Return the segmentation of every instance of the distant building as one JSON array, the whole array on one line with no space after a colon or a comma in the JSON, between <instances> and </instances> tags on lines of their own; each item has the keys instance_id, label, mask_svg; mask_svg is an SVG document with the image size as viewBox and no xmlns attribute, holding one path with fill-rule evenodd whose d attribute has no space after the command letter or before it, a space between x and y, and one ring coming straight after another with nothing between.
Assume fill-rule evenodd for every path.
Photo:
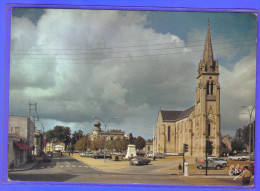
<instances>
[{"instance_id":1,"label":"distant building","mask_svg":"<svg viewBox=\"0 0 260 191\"><path fill-rule=\"evenodd\" d=\"M169 152L174 152L183 153L183 144L188 144L188 152L184 154L187 156L195 156L200 157L205 156L206 148L206 142L209 141L213 143L213 150L212 155L219 156L220 154L221 141L220 126L220 95L219 72L219 68L218 61L213 59L213 53L210 30L210 26L208 25L203 57L198 64L197 77L196 79L197 83L195 94L195 105L183 111L173 110L159 110L156 129L156 151L164 153Z\"/></svg>"},{"instance_id":2,"label":"distant building","mask_svg":"<svg viewBox=\"0 0 260 191\"><path fill-rule=\"evenodd\" d=\"M33 155L37 156L41 156L41 152L43 151L43 135L41 131L39 130L35 132L34 140L34 144Z\"/></svg>"},{"instance_id":3,"label":"distant building","mask_svg":"<svg viewBox=\"0 0 260 191\"><path fill-rule=\"evenodd\" d=\"M128 138L128 135L125 135L125 133L119 130L117 131L108 131L106 132L102 131L101 127L101 123L98 121L97 121L94 123L94 127L92 133L93 134L89 134L90 140L92 140L92 141L96 139L101 137L105 137L107 141L108 140L114 140L118 138L122 138L121 139L124 137Z\"/></svg>"},{"instance_id":4,"label":"distant building","mask_svg":"<svg viewBox=\"0 0 260 191\"><path fill-rule=\"evenodd\" d=\"M153 142L146 142L146 145L143 150L145 151L143 152L153 152Z\"/></svg>"},{"instance_id":5,"label":"distant building","mask_svg":"<svg viewBox=\"0 0 260 191\"><path fill-rule=\"evenodd\" d=\"M231 144L232 138L229 136L225 136L222 138L221 149L221 153L224 154L228 154L232 152L232 149Z\"/></svg>"},{"instance_id":6,"label":"distant building","mask_svg":"<svg viewBox=\"0 0 260 191\"><path fill-rule=\"evenodd\" d=\"M45 148L45 152L52 151L52 152L55 151L65 151L65 143L61 141L57 140L52 140L54 141L47 142Z\"/></svg>"},{"instance_id":7,"label":"distant building","mask_svg":"<svg viewBox=\"0 0 260 191\"><path fill-rule=\"evenodd\" d=\"M32 153L34 146L34 140L35 126L33 122L31 121L29 117L23 116L9 116L8 143L8 161L9 163L13 161L14 161L15 165L17 165L25 163L31 159L33 153Z\"/></svg>"}]
</instances>

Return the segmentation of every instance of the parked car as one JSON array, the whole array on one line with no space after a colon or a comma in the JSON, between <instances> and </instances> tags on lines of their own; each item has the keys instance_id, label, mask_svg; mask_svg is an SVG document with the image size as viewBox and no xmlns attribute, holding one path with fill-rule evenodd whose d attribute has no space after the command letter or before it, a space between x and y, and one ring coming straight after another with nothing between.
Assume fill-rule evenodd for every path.
<instances>
[{"instance_id":1,"label":"parked car","mask_svg":"<svg viewBox=\"0 0 260 191\"><path fill-rule=\"evenodd\" d=\"M216 163L222 164L225 168L227 165L227 161L221 158L213 158L212 160Z\"/></svg>"},{"instance_id":2,"label":"parked car","mask_svg":"<svg viewBox=\"0 0 260 191\"><path fill-rule=\"evenodd\" d=\"M47 154L43 155L43 162L51 162L52 159L50 155L45 155Z\"/></svg>"},{"instance_id":3,"label":"parked car","mask_svg":"<svg viewBox=\"0 0 260 191\"><path fill-rule=\"evenodd\" d=\"M214 159L219 157L213 156L207 156L208 159Z\"/></svg>"},{"instance_id":4,"label":"parked car","mask_svg":"<svg viewBox=\"0 0 260 191\"><path fill-rule=\"evenodd\" d=\"M168 156L179 156L181 154L177 153L172 153L168 152L170 153L164 153Z\"/></svg>"},{"instance_id":5,"label":"parked car","mask_svg":"<svg viewBox=\"0 0 260 191\"><path fill-rule=\"evenodd\" d=\"M133 158L130 160L130 164L133 165L148 165L151 161L151 160L146 158L140 157L135 157L137 158Z\"/></svg>"},{"instance_id":6,"label":"parked car","mask_svg":"<svg viewBox=\"0 0 260 191\"><path fill-rule=\"evenodd\" d=\"M166 154L162 153L155 153L154 155L151 153L146 156L149 158L155 157L158 158L165 158Z\"/></svg>"},{"instance_id":7,"label":"parked car","mask_svg":"<svg viewBox=\"0 0 260 191\"><path fill-rule=\"evenodd\" d=\"M94 159L100 159L104 158L104 153L97 153L92 156ZM106 154L105 156L106 160L107 158L111 158L109 154Z\"/></svg>"},{"instance_id":8,"label":"parked car","mask_svg":"<svg viewBox=\"0 0 260 191\"><path fill-rule=\"evenodd\" d=\"M242 160L241 161L245 160L249 160L249 156L247 155L242 154L238 154L234 156L229 156L228 159L233 160L240 160L238 161Z\"/></svg>"},{"instance_id":9,"label":"parked car","mask_svg":"<svg viewBox=\"0 0 260 191\"><path fill-rule=\"evenodd\" d=\"M91 157L95 154L92 152L86 152L84 153L80 153L80 156L83 157Z\"/></svg>"},{"instance_id":10,"label":"parked car","mask_svg":"<svg viewBox=\"0 0 260 191\"><path fill-rule=\"evenodd\" d=\"M250 163L252 164L247 163L245 164L241 167L237 165L238 166L233 166L235 165L230 166L229 176L230 174L230 176L234 175L238 175L242 173L245 168L245 166L248 166L248 170L254 175L254 162Z\"/></svg>"},{"instance_id":11,"label":"parked car","mask_svg":"<svg viewBox=\"0 0 260 191\"><path fill-rule=\"evenodd\" d=\"M224 165L216 162L213 161L215 160L209 159L208 160L208 168L213 168L219 170L224 167ZM206 159L204 158L200 158L199 160L198 158L196 162L197 168L201 170L201 169L206 168Z\"/></svg>"}]
</instances>

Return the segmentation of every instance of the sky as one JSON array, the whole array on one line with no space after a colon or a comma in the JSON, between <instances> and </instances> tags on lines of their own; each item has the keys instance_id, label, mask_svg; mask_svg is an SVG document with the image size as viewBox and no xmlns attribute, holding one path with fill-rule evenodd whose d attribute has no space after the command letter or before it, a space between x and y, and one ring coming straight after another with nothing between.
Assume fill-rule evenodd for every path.
<instances>
[{"instance_id":1,"label":"sky","mask_svg":"<svg viewBox=\"0 0 260 191\"><path fill-rule=\"evenodd\" d=\"M156 124L159 109L172 110L185 110L195 104L195 94L197 71L198 64L203 55L206 33L209 19L212 39L214 59L218 60L220 67L219 79L221 90L221 135L234 135L237 129L249 123L248 111L240 106L244 105L251 109L255 103L256 57L256 15L252 13L221 13L199 12L133 11L66 9L53 9L13 8L12 13L11 36L10 86L9 109L10 115L28 115L29 103L37 103L37 110L40 120L36 123L37 129L51 130L55 125L62 125L71 127L72 132L76 130L83 130L86 134L92 131L94 122L93 115L102 120L102 129L108 121L107 129L120 129L135 136L142 136L147 139L153 137L153 128ZM32 116L37 114L32 110ZM112 119L115 115L119 119Z\"/></svg>"}]
</instances>

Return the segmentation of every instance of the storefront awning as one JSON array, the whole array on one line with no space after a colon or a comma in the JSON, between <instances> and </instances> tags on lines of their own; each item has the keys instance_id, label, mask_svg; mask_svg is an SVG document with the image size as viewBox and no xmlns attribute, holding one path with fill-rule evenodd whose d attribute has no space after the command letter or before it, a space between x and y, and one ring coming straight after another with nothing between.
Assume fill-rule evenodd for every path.
<instances>
[{"instance_id":1,"label":"storefront awning","mask_svg":"<svg viewBox=\"0 0 260 191\"><path fill-rule=\"evenodd\" d=\"M25 143L21 142L14 142L15 145L21 150L30 150L33 148L31 147Z\"/></svg>"}]
</instances>

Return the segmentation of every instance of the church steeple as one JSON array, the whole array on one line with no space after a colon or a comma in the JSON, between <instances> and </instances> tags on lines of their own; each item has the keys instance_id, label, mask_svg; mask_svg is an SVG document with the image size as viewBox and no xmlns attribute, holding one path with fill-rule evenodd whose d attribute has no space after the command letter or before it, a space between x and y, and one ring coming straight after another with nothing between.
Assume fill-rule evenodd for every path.
<instances>
[{"instance_id":1,"label":"church steeple","mask_svg":"<svg viewBox=\"0 0 260 191\"><path fill-rule=\"evenodd\" d=\"M206 38L204 50L203 59L204 62L213 62L214 59L213 58L212 41L211 43L210 25L209 20L208 22L208 26Z\"/></svg>"},{"instance_id":2,"label":"church steeple","mask_svg":"<svg viewBox=\"0 0 260 191\"><path fill-rule=\"evenodd\" d=\"M199 77L203 74L211 74L213 73L218 74L218 61L214 60L213 53L212 43L211 39L210 26L209 20L208 22L207 34L206 36L205 45L204 49L203 58L200 62L200 63L198 67L198 77Z\"/></svg>"}]
</instances>

